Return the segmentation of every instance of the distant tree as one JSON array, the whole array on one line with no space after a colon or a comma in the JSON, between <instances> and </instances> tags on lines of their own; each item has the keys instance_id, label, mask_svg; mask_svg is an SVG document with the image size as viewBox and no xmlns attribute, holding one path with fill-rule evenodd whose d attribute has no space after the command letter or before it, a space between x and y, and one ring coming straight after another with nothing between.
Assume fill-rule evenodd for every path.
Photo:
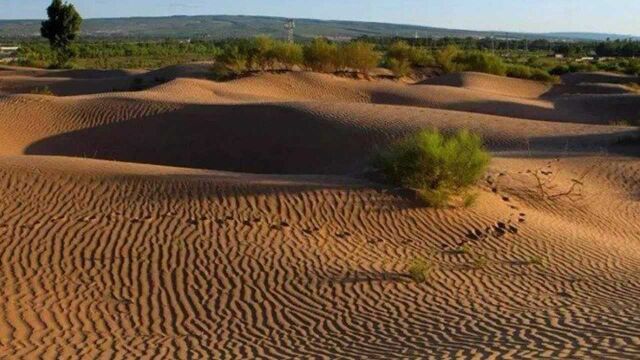
<instances>
[{"instance_id":1,"label":"distant tree","mask_svg":"<svg viewBox=\"0 0 640 360\"><path fill-rule=\"evenodd\" d=\"M80 15L72 4L58 0L53 0L50 6L47 8L48 20L42 22L41 31L41 35L48 40L52 49L54 50L56 58L56 66L61 66L66 64L73 56L73 52L70 45L75 39L80 29L82 19Z\"/></svg>"},{"instance_id":2,"label":"distant tree","mask_svg":"<svg viewBox=\"0 0 640 360\"><path fill-rule=\"evenodd\" d=\"M412 53L414 52L414 48L404 41L396 41L388 47L386 55L385 64L397 77L407 76L411 72L412 64Z\"/></svg>"},{"instance_id":3,"label":"distant tree","mask_svg":"<svg viewBox=\"0 0 640 360\"><path fill-rule=\"evenodd\" d=\"M304 47L304 59L305 65L314 71L323 72L335 72L338 66L338 49L337 45L330 42L323 38L316 38Z\"/></svg>"},{"instance_id":4,"label":"distant tree","mask_svg":"<svg viewBox=\"0 0 640 360\"><path fill-rule=\"evenodd\" d=\"M375 49L375 44L368 43L361 41L357 41L348 43L340 47L338 55L340 66L349 70L354 70L363 74L368 75L370 71L380 64L381 55Z\"/></svg>"},{"instance_id":5,"label":"distant tree","mask_svg":"<svg viewBox=\"0 0 640 360\"><path fill-rule=\"evenodd\" d=\"M276 41L266 57L270 60L271 68L275 68L277 66L284 66L285 69L290 70L296 65L300 65L303 63L304 59L303 47L298 44L281 41Z\"/></svg>"}]
</instances>

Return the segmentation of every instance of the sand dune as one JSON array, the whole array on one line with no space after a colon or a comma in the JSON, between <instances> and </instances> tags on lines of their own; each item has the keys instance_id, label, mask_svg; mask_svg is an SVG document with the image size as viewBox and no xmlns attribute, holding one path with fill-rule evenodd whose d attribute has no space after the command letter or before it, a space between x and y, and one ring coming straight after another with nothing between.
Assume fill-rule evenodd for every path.
<instances>
[{"instance_id":1,"label":"sand dune","mask_svg":"<svg viewBox=\"0 0 640 360\"><path fill-rule=\"evenodd\" d=\"M526 119L563 122L606 124L618 120L618 114L592 107L586 112L579 97L563 96L550 98L527 98L500 94L500 90L506 91L507 83L524 84L520 93L533 92L531 82L517 79L503 79L502 85L490 87L486 91L475 87L466 87L435 85L409 85L392 81L362 81L337 77L332 75L296 72L287 74L266 74L248 77L225 83L217 83L205 80L180 78L172 80L144 91L122 93L130 84L131 79L116 78L100 81L76 79L64 84L75 92L96 93L96 97L105 98L105 91L125 97L175 103L211 103L316 101L349 102L408 106L452 110ZM640 95L629 93L623 115L640 111ZM472 74L467 78L473 78L479 84L495 82L491 75L483 81L480 74ZM32 77L30 81L41 81L42 77ZM118 82L123 86L117 87L111 82ZM544 86L536 85L539 93ZM30 83L21 78L20 83ZM156 84L152 79L148 86Z\"/></svg>"},{"instance_id":2,"label":"sand dune","mask_svg":"<svg viewBox=\"0 0 640 360\"><path fill-rule=\"evenodd\" d=\"M14 357L58 356L107 357L115 356L224 357L355 357L492 356L507 353L515 357L568 357L637 356L636 307L640 253L637 219L640 213L637 199L640 168L637 161L610 158L562 160L557 166L568 173L558 181L564 187L571 172L583 170L586 161L599 164L587 191L589 200L576 204L560 201L545 205L535 196L533 180L518 173L545 164L543 160L499 159L493 165L495 172L507 172L499 195L484 189L478 207L470 211L423 209L374 185L344 178L241 175L58 158L6 157L0 165L3 210L0 225L3 292L0 315L1 353ZM427 286L416 284L404 277L404 262L417 254L433 254L440 265ZM471 242L468 232L493 226L500 221L514 221L520 232ZM490 260L484 269L472 270L470 255L456 255L450 251L466 241ZM533 255L550 259L544 268L526 264Z\"/></svg>"},{"instance_id":3,"label":"sand dune","mask_svg":"<svg viewBox=\"0 0 640 360\"><path fill-rule=\"evenodd\" d=\"M618 74L603 72L583 72L568 74L562 76L562 82L569 85L577 85L583 83L619 84L624 84L636 82L636 83L640 81L640 77L629 75Z\"/></svg>"},{"instance_id":4,"label":"sand dune","mask_svg":"<svg viewBox=\"0 0 640 360\"><path fill-rule=\"evenodd\" d=\"M249 103L196 104L172 103L159 100L133 99L125 96L62 98L29 95L6 98L0 120L0 150L6 154L64 155L155 164L264 173L341 173L357 171L363 167L376 149L399 137L421 128L436 128L448 131L466 128L483 135L489 147L495 151L588 150L596 152L634 131L633 128L533 121L453 111L360 103L342 103L336 108L331 102ZM340 156L345 152L351 155L347 158Z\"/></svg>"},{"instance_id":5,"label":"sand dune","mask_svg":"<svg viewBox=\"0 0 640 360\"><path fill-rule=\"evenodd\" d=\"M551 86L540 82L505 77L481 73L469 72L463 73L455 73L433 78L422 82L422 84L460 87L494 93L512 97L533 98L537 98L544 94L549 90Z\"/></svg>"},{"instance_id":6,"label":"sand dune","mask_svg":"<svg viewBox=\"0 0 640 360\"><path fill-rule=\"evenodd\" d=\"M607 125L610 120L631 116L638 107L636 94L558 91L539 84L476 74L449 75L426 84L410 85L389 81L361 81L314 73L264 74L222 83L197 78L202 65L139 74L70 72L64 74L32 69L0 70L0 127L0 358L555 358L634 358L640 356L637 299L640 294L640 146L628 140L638 132L635 127ZM426 209L402 191L369 182L363 175L375 150L419 128L470 129L484 137L494 156L488 175L478 184L479 201L473 208ZM134 76L167 76L146 91L101 91L104 83ZM25 89L44 78L69 88L69 96L17 95L6 82ZM427 257L437 267L426 284L415 284L406 274L406 263L417 257ZM595 80L615 89L618 79L599 74L576 77L562 86L578 87ZM578 181L584 184L576 197L559 196ZM466 244L471 253L455 251Z\"/></svg>"}]
</instances>

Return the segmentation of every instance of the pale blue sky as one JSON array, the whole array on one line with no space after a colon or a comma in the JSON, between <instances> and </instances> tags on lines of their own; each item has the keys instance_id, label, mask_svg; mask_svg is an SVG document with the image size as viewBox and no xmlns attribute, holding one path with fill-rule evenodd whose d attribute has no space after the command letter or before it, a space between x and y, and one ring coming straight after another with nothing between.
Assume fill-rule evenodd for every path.
<instances>
[{"instance_id":1,"label":"pale blue sky","mask_svg":"<svg viewBox=\"0 0 640 360\"><path fill-rule=\"evenodd\" d=\"M217 14L269 15L274 16L345 20L376 21L462 29L537 32L568 31L602 32L640 35L640 0L278 0L86 0L74 0L73 2L85 18L100 17L109 17ZM0 0L0 19L25 19L42 18L50 0Z\"/></svg>"}]
</instances>

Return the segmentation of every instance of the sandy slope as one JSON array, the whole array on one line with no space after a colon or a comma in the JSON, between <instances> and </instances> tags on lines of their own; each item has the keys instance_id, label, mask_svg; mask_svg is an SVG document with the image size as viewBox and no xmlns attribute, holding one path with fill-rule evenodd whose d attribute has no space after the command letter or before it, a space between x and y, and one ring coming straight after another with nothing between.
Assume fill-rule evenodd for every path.
<instances>
[{"instance_id":1,"label":"sandy slope","mask_svg":"<svg viewBox=\"0 0 640 360\"><path fill-rule=\"evenodd\" d=\"M493 171L506 171L498 195L485 186L478 206L472 210L427 210L373 185L343 178L267 176L218 173L70 159L6 157L0 165L3 211L0 218L2 292L0 306L0 352L12 356L96 356L220 357L306 357L314 355L356 357L488 356L502 353L517 357L600 357L618 355L639 356L637 297L640 286L639 202L640 164L624 158L563 160L555 166L563 172L557 184L568 187L567 175L583 170L586 162L599 164L581 202L573 203L562 200L543 204L534 192L533 180L517 172L546 164L543 160L497 159ZM417 255L434 257L440 266L427 285L418 285L403 276L406 261ZM467 233L495 226L500 221L513 221L519 233L470 242ZM473 270L473 257L449 252L466 241L490 260L485 268ZM546 267L527 265L533 255L545 258Z\"/></svg>"},{"instance_id":2,"label":"sandy slope","mask_svg":"<svg viewBox=\"0 0 640 360\"><path fill-rule=\"evenodd\" d=\"M82 95L61 97L9 94L0 97L0 358L372 358L632 358L640 356L640 322L637 299L640 294L640 170L637 145L612 146L633 133L635 128L605 125L608 118L630 114L637 105L633 94L555 94L542 85L473 74L450 76L424 85L405 85L389 81L358 81L316 74L298 73L250 77L227 83L179 78L144 91L100 93L100 83ZM370 183L360 176L375 148L419 128L470 129L483 134L496 157L487 176L478 186L479 202L473 209L424 209L401 192ZM416 257L427 257L437 267L426 284L414 284L406 275L406 263ZM0 74L0 89L5 78L63 78L43 71L14 69ZM72 81L123 78L127 73L65 74ZM580 197L553 197L569 189L575 178L585 183ZM543 198L532 170L549 183L550 199ZM460 255L453 250L466 243L473 253ZM180 76L180 68L159 71Z\"/></svg>"}]
</instances>

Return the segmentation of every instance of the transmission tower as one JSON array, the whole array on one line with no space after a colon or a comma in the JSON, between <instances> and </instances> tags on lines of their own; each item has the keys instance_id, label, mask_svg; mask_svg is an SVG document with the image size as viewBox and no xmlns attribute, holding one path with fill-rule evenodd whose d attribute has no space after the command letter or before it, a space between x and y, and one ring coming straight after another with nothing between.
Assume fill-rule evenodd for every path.
<instances>
[{"instance_id":1,"label":"transmission tower","mask_svg":"<svg viewBox=\"0 0 640 360\"><path fill-rule=\"evenodd\" d=\"M294 32L295 26L296 28L295 21L292 19L288 19L284 26L284 27L287 32L287 36L289 44L294 42Z\"/></svg>"}]
</instances>

